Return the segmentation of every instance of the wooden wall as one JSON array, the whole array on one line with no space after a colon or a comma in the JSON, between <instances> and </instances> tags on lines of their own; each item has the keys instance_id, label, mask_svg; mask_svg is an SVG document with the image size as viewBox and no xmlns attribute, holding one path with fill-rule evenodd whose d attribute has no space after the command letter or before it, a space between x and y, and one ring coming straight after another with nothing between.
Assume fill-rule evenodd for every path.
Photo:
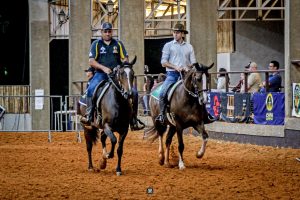
<instances>
[{"instance_id":1,"label":"wooden wall","mask_svg":"<svg viewBox=\"0 0 300 200\"><path fill-rule=\"evenodd\" d=\"M24 86L16 85L12 86L8 85L10 86L0 86L0 105L5 108L7 114L8 113L12 114L19 113L29 113L30 104L29 91L29 86Z\"/></svg>"}]
</instances>

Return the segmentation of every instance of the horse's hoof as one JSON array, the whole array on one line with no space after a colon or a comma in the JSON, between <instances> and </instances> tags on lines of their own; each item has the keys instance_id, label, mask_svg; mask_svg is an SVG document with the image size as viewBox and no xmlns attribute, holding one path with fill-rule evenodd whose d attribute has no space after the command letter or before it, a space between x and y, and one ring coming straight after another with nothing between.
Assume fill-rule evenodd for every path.
<instances>
[{"instance_id":1,"label":"horse's hoof","mask_svg":"<svg viewBox=\"0 0 300 200\"><path fill-rule=\"evenodd\" d=\"M107 164L107 160L106 159L102 159L100 162L100 169L105 169Z\"/></svg>"},{"instance_id":2,"label":"horse's hoof","mask_svg":"<svg viewBox=\"0 0 300 200\"><path fill-rule=\"evenodd\" d=\"M159 160L159 165L164 165L164 160Z\"/></svg>"},{"instance_id":3,"label":"horse's hoof","mask_svg":"<svg viewBox=\"0 0 300 200\"><path fill-rule=\"evenodd\" d=\"M169 164L171 163L168 163L164 164L164 167L167 168L171 168L173 167Z\"/></svg>"},{"instance_id":4,"label":"horse's hoof","mask_svg":"<svg viewBox=\"0 0 300 200\"><path fill-rule=\"evenodd\" d=\"M110 159L114 158L114 154L113 153L109 153L107 156L108 159Z\"/></svg>"},{"instance_id":5,"label":"horse's hoof","mask_svg":"<svg viewBox=\"0 0 300 200\"><path fill-rule=\"evenodd\" d=\"M116 172L117 177L118 176L121 176L122 174L122 172Z\"/></svg>"},{"instance_id":6,"label":"horse's hoof","mask_svg":"<svg viewBox=\"0 0 300 200\"><path fill-rule=\"evenodd\" d=\"M92 168L88 168L88 172L93 172L95 170Z\"/></svg>"},{"instance_id":7,"label":"horse's hoof","mask_svg":"<svg viewBox=\"0 0 300 200\"><path fill-rule=\"evenodd\" d=\"M204 156L204 152L198 153L197 151L196 156L199 160L200 159Z\"/></svg>"},{"instance_id":8,"label":"horse's hoof","mask_svg":"<svg viewBox=\"0 0 300 200\"><path fill-rule=\"evenodd\" d=\"M184 164L185 163L179 163L179 170L184 170L186 168Z\"/></svg>"}]
</instances>

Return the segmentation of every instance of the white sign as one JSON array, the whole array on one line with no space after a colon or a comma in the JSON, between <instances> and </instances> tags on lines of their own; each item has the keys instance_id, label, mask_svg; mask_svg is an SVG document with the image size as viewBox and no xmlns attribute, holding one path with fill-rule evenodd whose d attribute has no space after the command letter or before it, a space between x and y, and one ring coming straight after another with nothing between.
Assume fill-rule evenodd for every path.
<instances>
[{"instance_id":1,"label":"white sign","mask_svg":"<svg viewBox=\"0 0 300 200\"><path fill-rule=\"evenodd\" d=\"M36 95L35 100L35 110L41 110L43 109L44 101L44 97L37 97L40 96L44 96L44 90L42 89L36 89L35 92L35 97Z\"/></svg>"}]
</instances>

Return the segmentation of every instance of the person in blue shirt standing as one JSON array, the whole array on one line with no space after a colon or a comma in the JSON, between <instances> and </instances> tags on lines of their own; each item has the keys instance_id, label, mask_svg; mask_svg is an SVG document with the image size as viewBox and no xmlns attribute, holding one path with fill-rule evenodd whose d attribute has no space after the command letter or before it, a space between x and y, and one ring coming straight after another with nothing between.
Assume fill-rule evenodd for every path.
<instances>
[{"instance_id":1,"label":"person in blue shirt standing","mask_svg":"<svg viewBox=\"0 0 300 200\"><path fill-rule=\"evenodd\" d=\"M87 89L90 83L90 82L92 79L95 73L95 69L92 67L87 68L89 69L84 70L86 73L86 75L88 79L87 86L86 84L86 89Z\"/></svg>"},{"instance_id":2,"label":"person in blue shirt standing","mask_svg":"<svg viewBox=\"0 0 300 200\"><path fill-rule=\"evenodd\" d=\"M191 44L185 42L184 39L185 34L189 34L188 33L183 24L177 23L173 30L173 38L175 39L165 44L162 51L162 55L161 62L162 66L166 68L166 79L163 84L159 98L160 114L157 116L156 121L163 124L165 120L165 115L167 100L167 92L170 86L176 82L180 77L180 72L184 70L184 71L188 71L192 64L196 63L196 59L195 57L194 50Z\"/></svg>"},{"instance_id":3,"label":"person in blue shirt standing","mask_svg":"<svg viewBox=\"0 0 300 200\"><path fill-rule=\"evenodd\" d=\"M122 42L118 40L112 38L112 24L108 22L104 22L101 27L101 38L95 41L91 44L89 56L89 63L95 70L95 74L91 81L90 80L89 86L87 89L87 116L86 121L82 122L87 125L85 126L89 126L94 120L94 107L92 104L92 99L93 93L97 85L104 80L107 80L110 73L112 73L114 68L121 64L121 62L128 62L128 55L126 50ZM134 123L136 124L131 124L135 130L142 129L137 124L137 119L136 115L132 117L135 118ZM134 89L133 94L135 97L138 93ZM132 103L137 104L135 101Z\"/></svg>"},{"instance_id":4,"label":"person in blue shirt standing","mask_svg":"<svg viewBox=\"0 0 300 200\"><path fill-rule=\"evenodd\" d=\"M273 71L273 72L269 77L269 90L267 92L280 92L281 85L282 79L278 71L279 67L279 62L274 60L269 63L269 70ZM266 84L265 80L262 84L262 88L261 88L260 92L266 92L266 88L265 89Z\"/></svg>"}]
</instances>

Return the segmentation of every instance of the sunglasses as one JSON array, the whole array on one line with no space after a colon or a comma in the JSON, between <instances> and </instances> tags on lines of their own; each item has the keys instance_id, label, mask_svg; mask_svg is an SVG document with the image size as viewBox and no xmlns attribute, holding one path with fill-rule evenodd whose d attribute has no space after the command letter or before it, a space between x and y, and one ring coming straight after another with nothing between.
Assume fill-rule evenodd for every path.
<instances>
[{"instance_id":1,"label":"sunglasses","mask_svg":"<svg viewBox=\"0 0 300 200\"><path fill-rule=\"evenodd\" d=\"M103 30L104 33L111 33L113 31L111 30Z\"/></svg>"}]
</instances>

